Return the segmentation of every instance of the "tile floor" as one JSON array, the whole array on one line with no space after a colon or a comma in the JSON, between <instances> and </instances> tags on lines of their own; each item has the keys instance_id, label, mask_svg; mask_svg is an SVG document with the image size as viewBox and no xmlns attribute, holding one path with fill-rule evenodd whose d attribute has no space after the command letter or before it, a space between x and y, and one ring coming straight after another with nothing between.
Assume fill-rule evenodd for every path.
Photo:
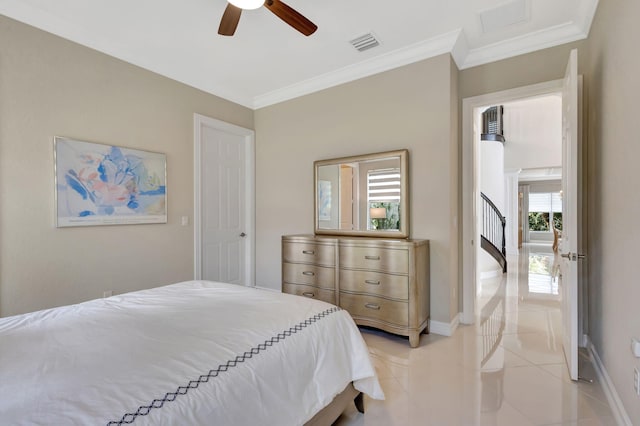
<instances>
[{"instance_id":1,"label":"tile floor","mask_svg":"<svg viewBox=\"0 0 640 426\"><path fill-rule=\"evenodd\" d=\"M365 397L365 415L359 414L353 406L339 418L334 425L403 425L479 425L494 426L573 425L588 426L616 424L587 354L581 353L580 376L593 378L594 383L573 382L568 378L562 348L562 332L558 280L551 275L556 263L550 246L530 245L524 247L520 256L512 259L506 276L483 281L479 289L477 308L479 312L476 325L460 326L452 337L422 335L419 348L410 349L407 339L371 329L361 329L367 343L386 397L385 401L376 401Z\"/></svg>"}]
</instances>

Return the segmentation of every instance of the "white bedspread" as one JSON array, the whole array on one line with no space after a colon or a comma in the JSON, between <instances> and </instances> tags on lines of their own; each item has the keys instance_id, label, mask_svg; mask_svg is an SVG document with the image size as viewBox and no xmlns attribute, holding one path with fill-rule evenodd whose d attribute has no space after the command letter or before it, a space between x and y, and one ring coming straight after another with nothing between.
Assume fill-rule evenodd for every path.
<instances>
[{"instance_id":1,"label":"white bedspread","mask_svg":"<svg viewBox=\"0 0 640 426\"><path fill-rule=\"evenodd\" d=\"M226 284L201 281L191 281L68 306L0 319L0 423L10 425L102 425L113 424L170 425L301 425L327 404L352 380L357 390L379 399L383 396L362 337L348 313L326 303L290 295Z\"/></svg>"}]
</instances>

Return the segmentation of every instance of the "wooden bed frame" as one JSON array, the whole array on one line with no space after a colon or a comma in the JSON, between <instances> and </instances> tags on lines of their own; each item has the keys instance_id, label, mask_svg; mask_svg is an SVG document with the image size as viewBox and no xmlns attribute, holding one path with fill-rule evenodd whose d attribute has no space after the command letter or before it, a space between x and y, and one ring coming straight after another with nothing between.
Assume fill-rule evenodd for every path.
<instances>
[{"instance_id":1,"label":"wooden bed frame","mask_svg":"<svg viewBox=\"0 0 640 426\"><path fill-rule=\"evenodd\" d=\"M332 402L320 411L310 420L303 426L327 426L333 424L337 418L341 415L352 401L354 402L357 409L360 413L364 413L364 407L363 394L354 388L353 383L349 383L345 389L341 393L336 396Z\"/></svg>"}]
</instances>

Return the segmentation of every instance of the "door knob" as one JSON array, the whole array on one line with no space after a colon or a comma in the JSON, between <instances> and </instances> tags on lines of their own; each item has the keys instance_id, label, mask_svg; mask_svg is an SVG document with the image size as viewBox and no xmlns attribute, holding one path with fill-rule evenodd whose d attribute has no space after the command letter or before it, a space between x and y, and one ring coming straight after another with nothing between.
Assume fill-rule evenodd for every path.
<instances>
[{"instance_id":1,"label":"door knob","mask_svg":"<svg viewBox=\"0 0 640 426\"><path fill-rule=\"evenodd\" d=\"M243 238L246 237L246 233L244 232L242 232L239 236Z\"/></svg>"}]
</instances>

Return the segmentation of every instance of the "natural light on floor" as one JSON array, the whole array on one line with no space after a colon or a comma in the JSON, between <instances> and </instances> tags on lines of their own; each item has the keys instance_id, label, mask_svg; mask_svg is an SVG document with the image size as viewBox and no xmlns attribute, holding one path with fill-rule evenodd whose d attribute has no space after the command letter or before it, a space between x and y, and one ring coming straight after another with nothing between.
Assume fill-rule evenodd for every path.
<instances>
[{"instance_id":1,"label":"natural light on floor","mask_svg":"<svg viewBox=\"0 0 640 426\"><path fill-rule=\"evenodd\" d=\"M554 256L549 254L535 253L531 253L529 256L529 292L536 293L558 295L558 279L554 270L555 269Z\"/></svg>"}]
</instances>

